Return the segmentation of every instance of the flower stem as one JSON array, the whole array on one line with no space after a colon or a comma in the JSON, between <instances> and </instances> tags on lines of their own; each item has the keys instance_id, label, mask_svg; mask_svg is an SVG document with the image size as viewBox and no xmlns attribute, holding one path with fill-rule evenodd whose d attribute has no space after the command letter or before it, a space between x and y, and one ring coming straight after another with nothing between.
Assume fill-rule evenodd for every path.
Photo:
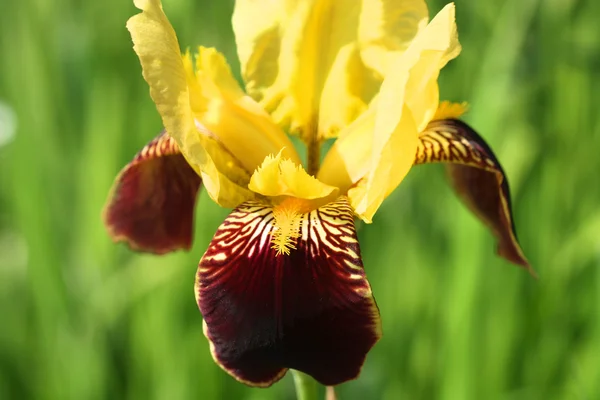
<instances>
[{"instance_id":1,"label":"flower stem","mask_svg":"<svg viewBox=\"0 0 600 400\"><path fill-rule=\"evenodd\" d=\"M334 387L332 386L327 386L326 389L326 395L325 400L337 400L337 398Z\"/></svg>"},{"instance_id":2,"label":"flower stem","mask_svg":"<svg viewBox=\"0 0 600 400\"><path fill-rule=\"evenodd\" d=\"M319 118L317 110L311 117L303 132L303 140L307 147L307 172L311 175L316 176L320 167L320 161L321 141L318 132L318 124Z\"/></svg>"},{"instance_id":3,"label":"flower stem","mask_svg":"<svg viewBox=\"0 0 600 400\"><path fill-rule=\"evenodd\" d=\"M320 164L320 151L321 145L320 141L316 140L308 141L307 148L307 170L310 175L316 175L319 170Z\"/></svg>"},{"instance_id":4,"label":"flower stem","mask_svg":"<svg viewBox=\"0 0 600 400\"><path fill-rule=\"evenodd\" d=\"M297 400L317 400L317 382L311 377L299 371L292 370L294 381Z\"/></svg>"}]
</instances>

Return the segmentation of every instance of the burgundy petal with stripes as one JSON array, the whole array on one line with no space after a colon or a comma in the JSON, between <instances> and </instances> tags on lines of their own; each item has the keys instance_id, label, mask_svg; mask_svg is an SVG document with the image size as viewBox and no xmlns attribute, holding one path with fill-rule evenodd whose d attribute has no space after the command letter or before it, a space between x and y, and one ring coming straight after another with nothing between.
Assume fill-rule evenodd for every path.
<instances>
[{"instance_id":1,"label":"burgundy petal with stripes","mask_svg":"<svg viewBox=\"0 0 600 400\"><path fill-rule=\"evenodd\" d=\"M159 254L163 254L178 249L190 249L193 240L194 210L197 194L201 184L201 179L187 163L176 144L164 131L141 150L136 156L120 173L116 179L104 211L104 222L113 240L127 242L132 249Z\"/></svg>"},{"instance_id":2,"label":"burgundy petal with stripes","mask_svg":"<svg viewBox=\"0 0 600 400\"><path fill-rule=\"evenodd\" d=\"M336 385L358 376L367 353L381 336L379 313L363 268L354 225L353 212L346 198L340 199L306 214L300 215L297 240L289 255L282 253L278 255L271 242L271 235L275 225L272 207L256 202L246 202L233 211L217 231L199 266L196 282L196 297L205 322L205 334L209 340L213 357L218 364L236 379L251 386L267 387L283 377L288 368L303 371L325 385Z\"/></svg>"},{"instance_id":3,"label":"burgundy petal with stripes","mask_svg":"<svg viewBox=\"0 0 600 400\"><path fill-rule=\"evenodd\" d=\"M527 269L531 274L535 276L534 272L522 251L518 241L514 225L508 181L499 162L489 146L472 128L462 121L454 119L433 120L421 135L421 139L414 164L435 163L441 162L445 163L453 188L470 209L489 227L499 242L498 249L498 254L511 262Z\"/></svg>"}]
</instances>

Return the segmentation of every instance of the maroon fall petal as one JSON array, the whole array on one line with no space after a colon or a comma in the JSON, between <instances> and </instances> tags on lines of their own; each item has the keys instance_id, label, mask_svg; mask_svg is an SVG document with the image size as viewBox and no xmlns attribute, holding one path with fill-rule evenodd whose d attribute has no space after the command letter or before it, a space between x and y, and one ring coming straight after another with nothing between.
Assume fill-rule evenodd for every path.
<instances>
[{"instance_id":1,"label":"maroon fall petal","mask_svg":"<svg viewBox=\"0 0 600 400\"><path fill-rule=\"evenodd\" d=\"M452 119L445 119L431 122L420 137L420 143L416 155L415 164L434 163L441 162L445 164L452 186L457 194L463 201L490 229L498 240L498 254L509 261L526 269L534 276L536 275L523 253L518 241L513 221L510 193L508 182L502 167L491 149L483 139L468 125L460 120Z\"/></svg>"},{"instance_id":2,"label":"maroon fall petal","mask_svg":"<svg viewBox=\"0 0 600 400\"><path fill-rule=\"evenodd\" d=\"M116 179L104 210L104 222L113 240L126 242L132 249L158 254L162 254L179 249L190 249L193 240L194 210L197 194L201 184L201 179L189 165L181 154L176 143L164 132L146 145L120 173Z\"/></svg>"},{"instance_id":3,"label":"maroon fall petal","mask_svg":"<svg viewBox=\"0 0 600 400\"><path fill-rule=\"evenodd\" d=\"M379 313L364 271L354 226L353 211L345 197L301 216L297 230L298 236L289 254L278 254L271 242L271 235L275 228L273 208L258 202L247 202L235 209L219 228L200 262L196 282L196 297L204 319L205 334L209 341L213 358L226 371L239 381L252 386L266 387L281 379L289 367L306 373L325 385L335 385L358 377L367 353L381 336Z\"/></svg>"}]
</instances>

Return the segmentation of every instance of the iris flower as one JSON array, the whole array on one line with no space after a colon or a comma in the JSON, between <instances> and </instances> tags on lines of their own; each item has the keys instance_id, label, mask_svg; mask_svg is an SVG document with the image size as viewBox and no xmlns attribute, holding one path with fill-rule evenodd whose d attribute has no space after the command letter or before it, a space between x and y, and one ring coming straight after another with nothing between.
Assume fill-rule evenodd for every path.
<instances>
[{"instance_id":1,"label":"iris flower","mask_svg":"<svg viewBox=\"0 0 600 400\"><path fill-rule=\"evenodd\" d=\"M175 32L164 14L160 0L133 0L140 12L127 22L151 95L162 118L164 131L152 141L118 175L104 212L105 222L113 239L127 242L133 249L161 254L191 247L196 197L201 188L220 206L234 208L215 234L199 263L195 284L196 299L204 320L204 329L214 361L237 380L252 386L267 387L283 377L289 367L307 373L324 385L335 385L357 377L367 354L382 334L378 309L365 273L355 227L355 216L369 224L377 210L415 164L445 163L453 188L498 239L498 253L510 261L531 270L518 244L513 224L508 183L500 165L487 143L460 118L465 106L440 101L437 80L441 68L460 53L453 3L445 6L430 22L425 2L416 0L237 0L232 20L245 88L239 85L222 55L215 49L202 47L182 55ZM296 135L306 147L308 159L304 165L288 135ZM332 148L321 158L323 141L336 138Z\"/></svg>"}]
</instances>

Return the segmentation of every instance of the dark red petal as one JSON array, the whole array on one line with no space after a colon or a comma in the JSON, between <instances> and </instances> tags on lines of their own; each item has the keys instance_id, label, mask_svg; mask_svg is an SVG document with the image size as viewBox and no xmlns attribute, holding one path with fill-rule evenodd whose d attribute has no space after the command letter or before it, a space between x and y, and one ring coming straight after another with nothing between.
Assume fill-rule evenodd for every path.
<instances>
[{"instance_id":1,"label":"dark red petal","mask_svg":"<svg viewBox=\"0 0 600 400\"><path fill-rule=\"evenodd\" d=\"M205 322L205 334L209 340L213 357L221 367L239 381L252 386L266 387L280 379L289 367L306 373L325 385L336 385L358 376L367 353L381 336L379 313L363 268L354 225L353 211L345 197L301 216L300 235L289 255L277 255L270 241L274 223L273 208L254 202L246 202L232 212L217 231L200 263L196 280L196 297Z\"/></svg>"},{"instance_id":2,"label":"dark red petal","mask_svg":"<svg viewBox=\"0 0 600 400\"><path fill-rule=\"evenodd\" d=\"M509 186L507 179L499 162L489 146L472 128L462 121L454 119L432 121L421 135L416 157L415 164L443 162L446 166L453 188L470 209L489 227L499 242L498 247L498 254L509 261L523 267L535 276L534 272L522 251L518 241L513 221Z\"/></svg>"},{"instance_id":3,"label":"dark red petal","mask_svg":"<svg viewBox=\"0 0 600 400\"><path fill-rule=\"evenodd\" d=\"M104 222L113 240L127 242L132 249L162 254L179 249L189 249L192 243L194 210L197 194L202 180L187 163L176 144L164 131L141 150L128 165L120 172L111 190L104 213Z\"/></svg>"}]
</instances>

